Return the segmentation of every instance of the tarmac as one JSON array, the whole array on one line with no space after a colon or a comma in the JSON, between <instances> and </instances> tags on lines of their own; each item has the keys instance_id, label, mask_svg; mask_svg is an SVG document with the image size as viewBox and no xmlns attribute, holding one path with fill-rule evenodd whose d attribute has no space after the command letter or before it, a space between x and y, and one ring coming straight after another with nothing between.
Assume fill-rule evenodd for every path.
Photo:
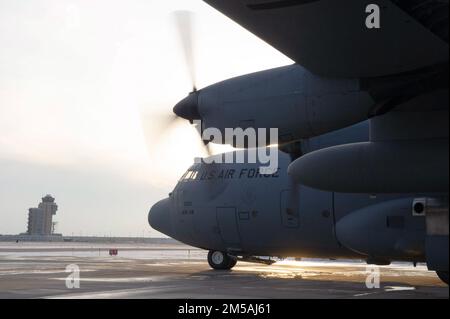
<instances>
[{"instance_id":1,"label":"tarmac","mask_svg":"<svg viewBox=\"0 0 450 319\"><path fill-rule=\"evenodd\" d=\"M414 298L449 299L449 287L441 282L434 273L427 270L425 265L419 265L415 268L409 264L397 264L379 267L380 287L371 289L365 284L372 269L362 262L336 262L316 260L297 261L293 260L280 261L270 266L241 262L231 271L215 271L210 269L206 261L206 252L183 245L117 245L113 246L93 244L12 244L2 243L0 247L0 298L5 299L40 298L52 298L63 299L67 298L90 299L124 298L141 299L157 298L200 299L220 298L229 299L303 299L316 298L323 299L398 298L405 299ZM118 256L109 256L109 248L118 249ZM78 278L76 270L79 270L79 281L73 279ZM377 282L369 280L369 285Z\"/></svg>"}]
</instances>

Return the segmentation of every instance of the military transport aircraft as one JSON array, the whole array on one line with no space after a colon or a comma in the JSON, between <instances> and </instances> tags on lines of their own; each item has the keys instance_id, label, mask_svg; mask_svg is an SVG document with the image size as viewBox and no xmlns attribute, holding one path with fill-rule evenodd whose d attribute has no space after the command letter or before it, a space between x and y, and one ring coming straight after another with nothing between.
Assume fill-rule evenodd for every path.
<instances>
[{"instance_id":1,"label":"military transport aircraft","mask_svg":"<svg viewBox=\"0 0 450 319\"><path fill-rule=\"evenodd\" d=\"M370 264L388 264L393 261L424 262L448 284L449 221L448 201L448 0L226 0L205 0L212 6L294 60L296 64L227 80L199 90L195 89L173 109L175 114L190 121L202 120L201 129L215 128L222 132L229 128L278 128L279 164L275 174L261 174L258 163L244 164L196 163L188 170L168 198L153 206L148 217L152 227L182 242L208 250L208 261L213 269L231 269L237 260L262 261L257 256L344 258L364 259ZM211 142L235 145L225 138ZM234 155L247 154L250 150L237 150Z\"/></svg>"}]
</instances>

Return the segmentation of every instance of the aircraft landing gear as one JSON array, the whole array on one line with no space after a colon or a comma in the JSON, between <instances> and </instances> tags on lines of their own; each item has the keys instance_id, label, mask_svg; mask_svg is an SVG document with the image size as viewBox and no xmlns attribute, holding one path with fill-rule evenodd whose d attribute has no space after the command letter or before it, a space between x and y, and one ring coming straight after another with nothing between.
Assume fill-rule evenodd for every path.
<instances>
[{"instance_id":1,"label":"aircraft landing gear","mask_svg":"<svg viewBox=\"0 0 450 319\"><path fill-rule=\"evenodd\" d=\"M230 256L226 253L219 251L209 251L208 256L208 262L211 268L215 270L229 270L235 266L237 262L237 260Z\"/></svg>"},{"instance_id":2,"label":"aircraft landing gear","mask_svg":"<svg viewBox=\"0 0 450 319\"><path fill-rule=\"evenodd\" d=\"M436 272L438 276L442 281L448 285L449 283L449 272L447 271L436 271Z\"/></svg>"}]
</instances>

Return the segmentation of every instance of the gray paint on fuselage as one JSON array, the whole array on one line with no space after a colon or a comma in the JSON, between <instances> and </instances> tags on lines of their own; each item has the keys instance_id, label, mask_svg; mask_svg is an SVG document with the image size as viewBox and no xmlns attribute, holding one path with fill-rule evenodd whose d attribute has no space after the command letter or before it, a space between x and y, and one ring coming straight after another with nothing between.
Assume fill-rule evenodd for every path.
<instances>
[{"instance_id":1,"label":"gray paint on fuselage","mask_svg":"<svg viewBox=\"0 0 450 319\"><path fill-rule=\"evenodd\" d=\"M293 179L287 175L287 168L291 161L289 154L279 152L279 170L273 175L262 175L258 173L259 163L251 164L194 164L177 184L168 201L164 212L170 220L171 237L194 246L211 250L228 251L236 254L296 257L347 258L365 259L369 256L341 244L336 233L336 227L341 219L358 210L398 198L406 198L412 195L387 195L349 194L326 192L293 183ZM311 139L302 146L305 152L335 144L368 140L368 123L364 122L354 126ZM417 252L410 256L403 251L397 256L391 256L397 260L406 260L419 261ZM226 225L221 225L217 210L224 207L226 212L234 215L227 219ZM376 231L381 234L387 229L383 226L384 220L369 215L368 219L377 221ZM225 228L235 226L233 237L240 240L226 240L231 234L223 234ZM403 236L408 229L399 231L390 229L390 236ZM397 215L411 214L409 210L403 207ZM416 231L414 240L424 238L425 234L419 237ZM165 229L157 229L163 233Z\"/></svg>"},{"instance_id":2,"label":"gray paint on fuselage","mask_svg":"<svg viewBox=\"0 0 450 319\"><path fill-rule=\"evenodd\" d=\"M298 215L299 219L298 227L290 227L283 224L280 198L282 192L289 189L289 179L285 170L290 161L288 156L280 153L280 168L278 177L264 178L259 179L246 177L223 180L226 186L219 195L209 201L205 201L205 197L196 191L202 183L207 184L206 180L193 180L181 181L177 187L177 191L183 190L185 196L182 200L190 205L174 213L180 226L175 238L191 245L209 249L254 255L287 256L335 258L363 258L366 256L353 252L339 244L335 233L335 224L347 215L359 209L384 202L402 195L371 196L366 194L338 194L317 190L300 185L296 194L296 198L299 209ZM216 213L217 208L231 208L237 225L240 241L231 243L223 240L227 235L221 234ZM221 164L224 170L232 169L239 170L251 170L257 168L257 164ZM194 212L187 215L182 213L186 210ZM208 170L208 164L204 164L203 170ZM204 190L209 186L205 185Z\"/></svg>"}]
</instances>

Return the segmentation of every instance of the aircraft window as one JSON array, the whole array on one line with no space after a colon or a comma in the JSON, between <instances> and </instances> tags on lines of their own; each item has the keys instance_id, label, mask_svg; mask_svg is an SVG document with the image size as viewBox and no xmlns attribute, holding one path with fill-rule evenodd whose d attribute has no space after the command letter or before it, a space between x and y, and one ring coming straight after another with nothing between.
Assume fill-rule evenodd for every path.
<instances>
[{"instance_id":1,"label":"aircraft window","mask_svg":"<svg viewBox=\"0 0 450 319\"><path fill-rule=\"evenodd\" d=\"M189 171L186 171L182 176L180 179L180 181L184 181L185 180L187 175L188 175Z\"/></svg>"},{"instance_id":2,"label":"aircraft window","mask_svg":"<svg viewBox=\"0 0 450 319\"><path fill-rule=\"evenodd\" d=\"M185 179L188 172L187 172L182 175L184 176L181 176L180 181L184 181L184 179Z\"/></svg>"},{"instance_id":3,"label":"aircraft window","mask_svg":"<svg viewBox=\"0 0 450 319\"><path fill-rule=\"evenodd\" d=\"M198 171L196 170L188 170L184 176L183 176L182 180L186 181L191 180L195 180L198 174Z\"/></svg>"}]
</instances>

